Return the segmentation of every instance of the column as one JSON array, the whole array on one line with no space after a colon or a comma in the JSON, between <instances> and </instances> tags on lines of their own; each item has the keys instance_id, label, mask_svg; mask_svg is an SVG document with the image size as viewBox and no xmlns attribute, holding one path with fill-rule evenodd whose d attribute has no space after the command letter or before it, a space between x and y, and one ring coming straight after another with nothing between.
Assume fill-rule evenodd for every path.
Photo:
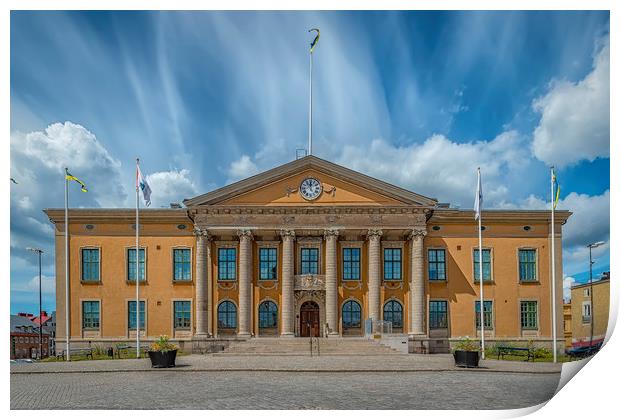
<instances>
[{"instance_id":1,"label":"column","mask_svg":"<svg viewBox=\"0 0 620 420\"><path fill-rule=\"evenodd\" d=\"M426 313L425 306L426 301L424 275L424 253L423 241L426 234L426 230L422 228L412 229L412 231L409 236L410 246L410 260L409 309L409 335L425 335L426 331L424 326L425 314Z\"/></svg>"},{"instance_id":2,"label":"column","mask_svg":"<svg viewBox=\"0 0 620 420\"><path fill-rule=\"evenodd\" d=\"M210 237L206 229L201 229L197 227L193 230L196 236L196 271L195 290L196 294L195 303L195 319L196 323L195 334L196 337L206 337L208 333L207 331L208 311L207 299L210 294L207 285L207 273L208 265L207 256L209 252L210 242Z\"/></svg>"},{"instance_id":3,"label":"column","mask_svg":"<svg viewBox=\"0 0 620 420\"><path fill-rule=\"evenodd\" d=\"M250 230L246 229L242 229L237 232L240 240L239 249L239 315L238 319L239 323L238 336L243 337L247 337L251 336L250 321L250 312L252 307L251 298L252 272L252 234Z\"/></svg>"},{"instance_id":4,"label":"column","mask_svg":"<svg viewBox=\"0 0 620 420\"><path fill-rule=\"evenodd\" d=\"M375 321L381 320L380 312L380 292L382 280L381 271L381 238L383 231L376 229L372 229L368 231L369 249L368 253L369 257L369 275L368 294L369 308L368 317Z\"/></svg>"},{"instance_id":5,"label":"column","mask_svg":"<svg viewBox=\"0 0 620 420\"><path fill-rule=\"evenodd\" d=\"M331 335L339 335L338 285L337 278L337 244L338 230L333 229L329 229L324 231L324 235L326 242L326 270L325 274L326 296L326 319L329 329L328 333Z\"/></svg>"},{"instance_id":6,"label":"column","mask_svg":"<svg viewBox=\"0 0 620 420\"><path fill-rule=\"evenodd\" d=\"M294 336L294 248L295 232L292 230L283 230L280 232L282 239L282 291L281 318L282 322L281 333L282 336Z\"/></svg>"}]
</instances>

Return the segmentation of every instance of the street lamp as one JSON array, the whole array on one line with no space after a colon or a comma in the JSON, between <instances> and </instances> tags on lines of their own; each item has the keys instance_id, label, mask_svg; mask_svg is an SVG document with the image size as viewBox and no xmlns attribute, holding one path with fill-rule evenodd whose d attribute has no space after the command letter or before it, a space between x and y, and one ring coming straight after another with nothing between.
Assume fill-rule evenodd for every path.
<instances>
[{"instance_id":1,"label":"street lamp","mask_svg":"<svg viewBox=\"0 0 620 420\"><path fill-rule=\"evenodd\" d=\"M28 247L27 250L32 252L36 252L38 254L39 274L39 358L41 361L43 354L42 325L42 286L41 263L41 256L43 252L41 249Z\"/></svg>"},{"instance_id":2,"label":"street lamp","mask_svg":"<svg viewBox=\"0 0 620 420\"><path fill-rule=\"evenodd\" d=\"M589 278L590 300L590 342L589 346L592 347L593 336L594 328L594 309L593 286L593 280L592 269L594 262L592 259L592 249L600 246L606 244L602 240L597 242L586 245L589 249Z\"/></svg>"}]
</instances>

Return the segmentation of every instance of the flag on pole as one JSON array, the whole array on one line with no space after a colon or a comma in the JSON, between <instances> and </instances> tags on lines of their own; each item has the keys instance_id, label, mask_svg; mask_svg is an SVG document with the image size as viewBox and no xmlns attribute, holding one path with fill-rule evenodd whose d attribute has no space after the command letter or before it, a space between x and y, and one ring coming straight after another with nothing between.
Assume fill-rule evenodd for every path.
<instances>
[{"instance_id":1,"label":"flag on pole","mask_svg":"<svg viewBox=\"0 0 620 420\"><path fill-rule=\"evenodd\" d=\"M480 218L480 214L483 200L482 188L480 171L478 171L478 177L477 188L474 206L475 216L475 220L478 220Z\"/></svg>"},{"instance_id":2,"label":"flag on pole","mask_svg":"<svg viewBox=\"0 0 620 420\"><path fill-rule=\"evenodd\" d=\"M320 37L320 30L316 28L312 28L314 29L310 29L308 32L316 31L317 34L313 41L311 42L310 47L310 53L313 53L313 51Z\"/></svg>"},{"instance_id":3,"label":"flag on pole","mask_svg":"<svg viewBox=\"0 0 620 420\"><path fill-rule=\"evenodd\" d=\"M65 172L66 172L65 176L66 180L72 180L80 184L81 186L81 191L84 192L88 192L88 191L84 182L81 181L81 180L69 173L67 169L65 167Z\"/></svg>"},{"instance_id":4,"label":"flag on pole","mask_svg":"<svg viewBox=\"0 0 620 420\"><path fill-rule=\"evenodd\" d=\"M554 185L555 191L555 197L551 198L553 199L553 209L555 210L560 197L560 187L557 181L556 175L555 173L555 169L552 169L552 181Z\"/></svg>"},{"instance_id":5,"label":"flag on pole","mask_svg":"<svg viewBox=\"0 0 620 420\"><path fill-rule=\"evenodd\" d=\"M142 191L145 202L147 207L150 206L151 202L151 189L145 178L143 176L140 170L139 165L137 165L137 169L136 186Z\"/></svg>"}]
</instances>

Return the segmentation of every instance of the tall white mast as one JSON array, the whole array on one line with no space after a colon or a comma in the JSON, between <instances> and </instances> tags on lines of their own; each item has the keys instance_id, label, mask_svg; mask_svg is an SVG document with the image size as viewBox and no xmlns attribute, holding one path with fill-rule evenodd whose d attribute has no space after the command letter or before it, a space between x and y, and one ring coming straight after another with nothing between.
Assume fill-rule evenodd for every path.
<instances>
[{"instance_id":1,"label":"tall white mast","mask_svg":"<svg viewBox=\"0 0 620 420\"><path fill-rule=\"evenodd\" d=\"M551 167L551 284L552 306L552 329L553 351L553 360L555 364L557 361L557 330L556 307L556 276L555 253L555 244L556 240L555 235L555 223L554 219L555 207L555 180L554 167Z\"/></svg>"},{"instance_id":2,"label":"tall white mast","mask_svg":"<svg viewBox=\"0 0 620 420\"><path fill-rule=\"evenodd\" d=\"M68 168L65 168L65 323L66 345L66 360L70 362L70 292L69 287L70 283L69 278L69 237L68 214L68 180L67 178Z\"/></svg>"},{"instance_id":3,"label":"tall white mast","mask_svg":"<svg viewBox=\"0 0 620 420\"><path fill-rule=\"evenodd\" d=\"M139 284L139 213L139 160L140 159L136 158L136 219L136 247L135 245L136 253L136 358L140 358L140 317Z\"/></svg>"}]
</instances>

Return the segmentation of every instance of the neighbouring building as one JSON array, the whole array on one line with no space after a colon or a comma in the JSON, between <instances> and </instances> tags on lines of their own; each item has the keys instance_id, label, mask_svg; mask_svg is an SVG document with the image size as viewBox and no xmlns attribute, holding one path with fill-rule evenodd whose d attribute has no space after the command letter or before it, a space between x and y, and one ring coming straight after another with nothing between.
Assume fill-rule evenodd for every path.
<instances>
[{"instance_id":1,"label":"neighbouring building","mask_svg":"<svg viewBox=\"0 0 620 420\"><path fill-rule=\"evenodd\" d=\"M38 325L22 314L10 315L10 355L11 359L30 359L39 358L40 349L39 342L40 338ZM43 358L49 357L49 335L45 333L42 335L43 343Z\"/></svg>"},{"instance_id":2,"label":"neighbouring building","mask_svg":"<svg viewBox=\"0 0 620 420\"><path fill-rule=\"evenodd\" d=\"M185 208L140 210L140 250L135 252L135 209L69 209L70 294L71 340L78 343L134 340L137 330L147 343L163 333L194 349L210 340L239 339L268 336L363 336L371 326L390 325L394 334L408 335L411 351L445 349L462 336L477 337L483 321L487 341L535 341L537 345L551 346L550 211L525 210L483 210L483 253L479 257L477 226L473 210L462 210L310 155L216 190L184 201ZM65 298L64 209L45 209L55 228L56 250L57 345L61 351L65 341ZM563 347L562 304L562 227L571 212L556 210L556 305L558 346ZM479 304L479 262L483 266L484 302ZM136 304L135 279L140 280L140 303Z\"/></svg>"},{"instance_id":3,"label":"neighbouring building","mask_svg":"<svg viewBox=\"0 0 620 420\"><path fill-rule=\"evenodd\" d=\"M569 302L563 304L563 310L564 330L565 348L571 348L572 344L572 314L571 303Z\"/></svg>"},{"instance_id":4,"label":"neighbouring building","mask_svg":"<svg viewBox=\"0 0 620 420\"><path fill-rule=\"evenodd\" d=\"M56 311L53 311L51 316L46 319L43 324L43 333L49 335L49 354L53 356L56 355L55 341L56 331Z\"/></svg>"},{"instance_id":5,"label":"neighbouring building","mask_svg":"<svg viewBox=\"0 0 620 420\"><path fill-rule=\"evenodd\" d=\"M605 272L601 278L593 281L591 285L588 283L572 285L571 290L572 334L572 347L575 348L599 344L604 340L607 329L609 315L610 295L610 277L609 272Z\"/></svg>"}]
</instances>

